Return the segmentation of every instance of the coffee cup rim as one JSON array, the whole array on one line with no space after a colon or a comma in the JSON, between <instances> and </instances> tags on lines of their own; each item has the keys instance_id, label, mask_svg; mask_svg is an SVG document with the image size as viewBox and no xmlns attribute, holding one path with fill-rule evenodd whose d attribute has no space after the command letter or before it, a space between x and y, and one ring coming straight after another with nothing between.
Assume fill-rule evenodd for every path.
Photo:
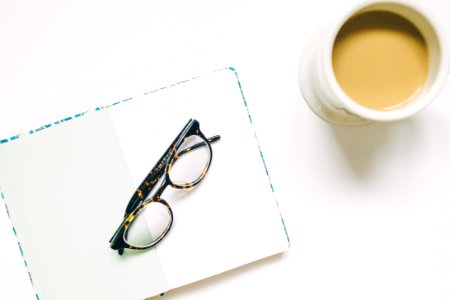
<instances>
[{"instance_id":1,"label":"coffee cup rim","mask_svg":"<svg viewBox=\"0 0 450 300\"><path fill-rule=\"evenodd\" d=\"M326 60L324 64L325 70L324 74L327 76L329 86L345 110L362 118L378 121L391 121L403 119L413 115L428 106L436 96L442 87L447 75L449 66L448 50L445 43L445 36L443 32L443 27L430 14L427 9L417 4L410 3L400 0L394 0L382 1L370 0L362 3L346 13L334 24L329 32L329 35L324 46L325 56L321 58ZM420 96L420 99L402 107L391 110L384 111L371 109L361 105L349 97L340 86L336 79L332 65L332 54L335 40L338 33L345 22L353 16L365 11L369 11L371 7L376 7L381 5L402 7L413 11L423 19L432 29L436 37L436 45L439 49L439 59L438 68L434 79L427 88L426 93ZM394 13L397 13L401 15L398 11L390 10Z\"/></svg>"}]
</instances>

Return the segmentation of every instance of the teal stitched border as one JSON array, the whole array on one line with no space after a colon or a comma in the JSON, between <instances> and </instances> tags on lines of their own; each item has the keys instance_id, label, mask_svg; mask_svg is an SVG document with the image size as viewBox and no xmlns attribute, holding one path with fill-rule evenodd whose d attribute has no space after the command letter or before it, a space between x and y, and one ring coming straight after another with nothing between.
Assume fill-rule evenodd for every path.
<instances>
[{"instance_id":1,"label":"teal stitched border","mask_svg":"<svg viewBox=\"0 0 450 300\"><path fill-rule=\"evenodd\" d=\"M12 229L17 241L19 249L23 259L25 267L27 270L28 275L31 283L34 289L33 282L30 270L28 268L28 264L24 254L23 249L19 240L19 237L15 227L12 224ZM11 221L11 219L8 207L6 203L6 201L5 196L0 187L0 196L2 200L4 203L8 217ZM39 297L35 289L35 295L37 300L39 300Z\"/></svg>"},{"instance_id":2,"label":"teal stitched border","mask_svg":"<svg viewBox=\"0 0 450 300\"><path fill-rule=\"evenodd\" d=\"M267 177L269 181L270 187L274 196L278 209L280 213L280 217L282 224L283 228L285 232L289 247L290 247L290 240L284 220L281 214L280 209L278 202L278 201L275 196L274 188L270 177L266 163L264 158L256 132L254 128L252 119L248 107L247 102L244 95L242 86L237 72L234 68L230 67L229 69L234 72L234 73L236 77L243 101L246 109L250 124L251 124L257 144L261 158L266 172Z\"/></svg>"}]
</instances>

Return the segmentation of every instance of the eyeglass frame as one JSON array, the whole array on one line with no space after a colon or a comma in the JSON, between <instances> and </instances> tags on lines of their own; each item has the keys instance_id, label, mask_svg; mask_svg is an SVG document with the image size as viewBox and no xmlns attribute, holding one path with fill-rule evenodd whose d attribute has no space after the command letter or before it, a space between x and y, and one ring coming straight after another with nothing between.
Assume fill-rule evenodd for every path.
<instances>
[{"instance_id":1,"label":"eyeglass frame","mask_svg":"<svg viewBox=\"0 0 450 300\"><path fill-rule=\"evenodd\" d=\"M161 197L166 187L170 186L177 189L191 189L202 181L206 175L211 164L213 154L211 144L219 140L221 136L217 135L207 139L200 129L200 125L198 121L194 119L190 119L145 178L133 194L128 203L125 213L124 219L110 240L110 248L117 250L121 256L125 249L144 250L151 248L163 240L172 227L173 221L173 213L169 204ZM168 210L170 217L170 222L162 234L150 244L143 246L132 245L126 241L127 230L137 216L145 210L146 206L155 202L164 205ZM192 182L183 184L175 184L170 177L170 169L181 156L190 151L207 146L209 153L209 159L200 176ZM180 147L186 139L194 135L198 136L202 141L180 151ZM152 196L153 197L147 198L154 188L160 182L161 182Z\"/></svg>"}]
</instances>

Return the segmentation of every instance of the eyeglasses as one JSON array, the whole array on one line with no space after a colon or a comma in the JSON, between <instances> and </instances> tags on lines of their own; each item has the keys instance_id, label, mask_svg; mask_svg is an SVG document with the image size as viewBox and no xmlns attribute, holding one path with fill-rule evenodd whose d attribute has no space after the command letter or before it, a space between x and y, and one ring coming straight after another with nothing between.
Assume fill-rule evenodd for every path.
<instances>
[{"instance_id":1,"label":"eyeglasses","mask_svg":"<svg viewBox=\"0 0 450 300\"><path fill-rule=\"evenodd\" d=\"M114 234L110 241L111 248L118 251L121 256L126 248L140 250L151 248L160 242L170 230L173 222L173 215L172 210L168 203L160 197L168 185L177 189L189 189L200 183L206 175L212 160L212 152L211 143L218 141L221 137L217 135L207 139L200 130L200 125L198 121L190 119L172 143L136 190L128 203L123 221Z\"/></svg>"}]
</instances>

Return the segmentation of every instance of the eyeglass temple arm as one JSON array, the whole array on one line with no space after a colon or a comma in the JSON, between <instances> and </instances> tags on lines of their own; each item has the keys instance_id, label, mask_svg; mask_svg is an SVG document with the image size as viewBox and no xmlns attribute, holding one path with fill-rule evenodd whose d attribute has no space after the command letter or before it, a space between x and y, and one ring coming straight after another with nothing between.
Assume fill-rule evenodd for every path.
<instances>
[{"instance_id":1,"label":"eyeglass temple arm","mask_svg":"<svg viewBox=\"0 0 450 300\"><path fill-rule=\"evenodd\" d=\"M190 151L192 151L202 147L206 146L206 142L202 141L190 147L184 149L177 154L178 158ZM207 139L210 144L216 142L222 138L218 135L216 135ZM174 161L178 160L177 159L176 157Z\"/></svg>"},{"instance_id":2,"label":"eyeglass temple arm","mask_svg":"<svg viewBox=\"0 0 450 300\"><path fill-rule=\"evenodd\" d=\"M208 141L211 143L213 143L219 140L220 140L221 136L220 138L220 135L215 135L215 136L208 138Z\"/></svg>"},{"instance_id":3,"label":"eyeglass temple arm","mask_svg":"<svg viewBox=\"0 0 450 300\"><path fill-rule=\"evenodd\" d=\"M164 164L163 162L167 155L170 148L170 146L160 159L159 159L157 163L152 169L141 183L138 188L133 195L130 200L125 211L125 216L131 212L135 208L137 204L146 199L157 182L158 182L160 177L163 173L164 169Z\"/></svg>"},{"instance_id":4,"label":"eyeglass temple arm","mask_svg":"<svg viewBox=\"0 0 450 300\"><path fill-rule=\"evenodd\" d=\"M194 150L199 148L202 147L206 146L206 143L203 141L196 144L191 147L190 147L186 149ZM208 138L208 142L211 143L213 143L219 140L220 140L220 135L215 135L215 136Z\"/></svg>"}]
</instances>

